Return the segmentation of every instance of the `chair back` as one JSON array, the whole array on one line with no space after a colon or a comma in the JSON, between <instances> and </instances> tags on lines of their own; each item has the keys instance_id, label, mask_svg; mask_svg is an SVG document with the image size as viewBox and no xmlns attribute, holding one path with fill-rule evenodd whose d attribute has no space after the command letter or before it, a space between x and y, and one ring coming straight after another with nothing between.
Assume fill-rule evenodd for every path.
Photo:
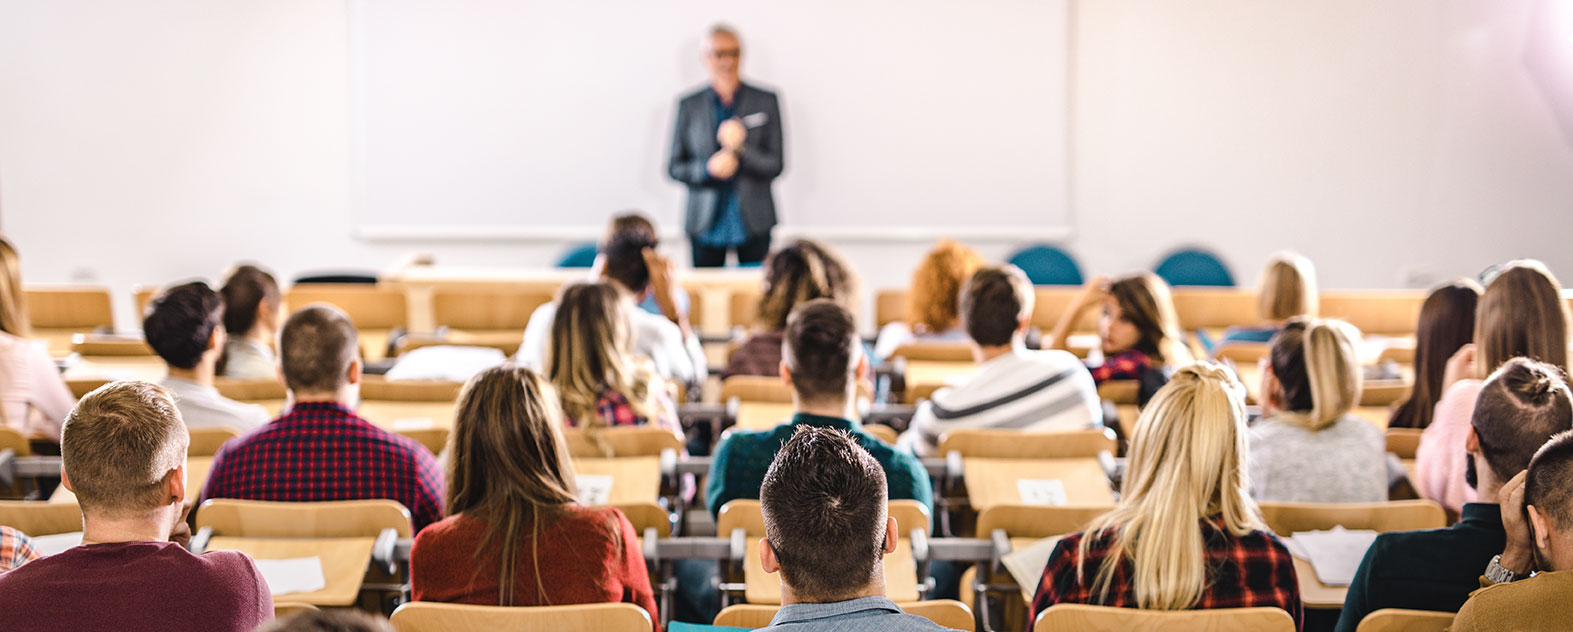
<instances>
[{"instance_id":1,"label":"chair back","mask_svg":"<svg viewBox=\"0 0 1573 632\"><path fill-rule=\"evenodd\" d=\"M287 390L284 384L277 378L243 379L219 377L214 380L214 386L224 397L238 401L247 402L272 402L285 400L288 396Z\"/></svg>"},{"instance_id":2,"label":"chair back","mask_svg":"<svg viewBox=\"0 0 1573 632\"><path fill-rule=\"evenodd\" d=\"M728 319L730 327L752 328L758 315L758 306L761 296L757 290L738 290L731 293L728 304Z\"/></svg>"},{"instance_id":3,"label":"chair back","mask_svg":"<svg viewBox=\"0 0 1573 632\"><path fill-rule=\"evenodd\" d=\"M1359 623L1356 632L1442 632L1450 628L1455 618L1456 613L1387 608L1368 613Z\"/></svg>"},{"instance_id":4,"label":"chair back","mask_svg":"<svg viewBox=\"0 0 1573 632\"><path fill-rule=\"evenodd\" d=\"M1413 334L1417 326L1421 307L1426 297L1425 291L1416 290L1340 290L1320 293L1318 314L1322 317L1342 319L1356 327L1365 335L1377 334L1402 336Z\"/></svg>"},{"instance_id":5,"label":"chair back","mask_svg":"<svg viewBox=\"0 0 1573 632\"><path fill-rule=\"evenodd\" d=\"M866 423L861 425L864 431L887 444L895 445L899 438L898 434L893 427L882 424L872 424Z\"/></svg>"},{"instance_id":6,"label":"chair back","mask_svg":"<svg viewBox=\"0 0 1573 632\"><path fill-rule=\"evenodd\" d=\"M31 455L31 446L27 437L20 432L10 427L0 427L0 450L12 450L15 456L27 456Z\"/></svg>"},{"instance_id":7,"label":"chair back","mask_svg":"<svg viewBox=\"0 0 1573 632\"><path fill-rule=\"evenodd\" d=\"M975 620L971 609L961 602L953 600L929 600L896 604L906 613L925 618L945 628L972 632L975 628ZM714 620L714 625L723 627L760 628L767 627L781 606L775 605L753 604L735 604L723 609Z\"/></svg>"},{"instance_id":8,"label":"chair back","mask_svg":"<svg viewBox=\"0 0 1573 632\"><path fill-rule=\"evenodd\" d=\"M1153 272L1171 286L1198 286L1231 287L1235 285L1234 279L1228 268L1215 253L1201 248L1184 248L1175 251L1163 258Z\"/></svg>"},{"instance_id":9,"label":"chair back","mask_svg":"<svg viewBox=\"0 0 1573 632\"><path fill-rule=\"evenodd\" d=\"M1075 604L1057 604L1039 614L1033 628L1034 632L1047 632L1101 630L1119 630L1135 632L1225 630L1236 632L1294 632L1296 628L1293 618L1283 609L1264 607L1167 611Z\"/></svg>"},{"instance_id":10,"label":"chair back","mask_svg":"<svg viewBox=\"0 0 1573 632\"><path fill-rule=\"evenodd\" d=\"M32 327L40 329L72 329L80 331L90 331L101 328L113 330L114 326L111 296L108 287L88 285L28 285L24 289L28 318Z\"/></svg>"},{"instance_id":11,"label":"chair back","mask_svg":"<svg viewBox=\"0 0 1573 632\"><path fill-rule=\"evenodd\" d=\"M1415 459L1423 429L1411 428L1387 428L1385 432L1386 440L1386 451L1393 453L1401 459Z\"/></svg>"},{"instance_id":12,"label":"chair back","mask_svg":"<svg viewBox=\"0 0 1573 632\"><path fill-rule=\"evenodd\" d=\"M651 616L638 606L626 603L612 603L519 607L484 606L431 602L408 602L398 607L389 619L396 632L487 632L506 629L512 632L648 632L652 629Z\"/></svg>"},{"instance_id":13,"label":"chair back","mask_svg":"<svg viewBox=\"0 0 1573 632\"><path fill-rule=\"evenodd\" d=\"M416 402L456 402L463 386L461 382L442 380L389 380L373 376L362 380L360 393L362 400Z\"/></svg>"},{"instance_id":14,"label":"chair back","mask_svg":"<svg viewBox=\"0 0 1573 632\"><path fill-rule=\"evenodd\" d=\"M563 252L558 261L556 267L561 268L591 268L599 252L597 244L592 242L575 245Z\"/></svg>"},{"instance_id":15,"label":"chair back","mask_svg":"<svg viewBox=\"0 0 1573 632\"><path fill-rule=\"evenodd\" d=\"M681 451L684 444L669 430L651 425L607 427L598 431L599 446L591 438L587 430L576 428L564 428L563 433L570 455L577 458L631 457L658 456L666 449ZM611 455L606 454L600 446L605 446L610 449Z\"/></svg>"},{"instance_id":16,"label":"chair back","mask_svg":"<svg viewBox=\"0 0 1573 632\"><path fill-rule=\"evenodd\" d=\"M735 398L749 402L762 402L789 403L793 402L791 387L778 376L733 375L722 381L720 399L725 402Z\"/></svg>"},{"instance_id":17,"label":"chair back","mask_svg":"<svg viewBox=\"0 0 1573 632\"><path fill-rule=\"evenodd\" d=\"M83 518L78 504L74 502L65 503L34 501L0 501L0 525L9 526L31 536L42 536L83 531Z\"/></svg>"},{"instance_id":18,"label":"chair back","mask_svg":"<svg viewBox=\"0 0 1573 632\"><path fill-rule=\"evenodd\" d=\"M939 454L959 451L964 458L1058 459L1075 458L1096 458L1102 451L1115 452L1117 442L1111 429L1104 428L1070 431L1033 431L977 428L952 430L943 434L939 442Z\"/></svg>"},{"instance_id":19,"label":"chair back","mask_svg":"<svg viewBox=\"0 0 1573 632\"><path fill-rule=\"evenodd\" d=\"M188 457L207 457L215 455L220 448L228 441L240 435L240 431L236 429L227 427L201 427L189 429L190 441L188 449Z\"/></svg>"},{"instance_id":20,"label":"chair back","mask_svg":"<svg viewBox=\"0 0 1573 632\"><path fill-rule=\"evenodd\" d=\"M1272 533L1286 537L1297 532L1332 529L1336 525L1352 530L1371 530L1383 532L1440 528L1446 526L1446 516L1441 506L1430 500L1405 500L1371 503L1295 503L1263 502L1259 504L1264 519Z\"/></svg>"},{"instance_id":21,"label":"chair back","mask_svg":"<svg viewBox=\"0 0 1573 632\"><path fill-rule=\"evenodd\" d=\"M276 602L274 604L274 609L275 619L281 619L303 613L319 611L318 607L309 603L299 602Z\"/></svg>"},{"instance_id":22,"label":"chair back","mask_svg":"<svg viewBox=\"0 0 1573 632\"><path fill-rule=\"evenodd\" d=\"M728 537L731 532L741 528L749 538L765 536L765 532L760 501L755 499L739 499L727 502L720 510L717 520L717 533L722 537ZM913 529L921 529L926 533L930 532L929 510L921 503L913 500L900 499L889 501L888 510L889 515L895 517L901 534L909 533Z\"/></svg>"},{"instance_id":23,"label":"chair back","mask_svg":"<svg viewBox=\"0 0 1573 632\"><path fill-rule=\"evenodd\" d=\"M641 503L618 503L611 505L624 513L629 520L637 534L642 536L647 528L656 528L658 537L665 538L671 535L671 516L666 509L653 502L643 502Z\"/></svg>"},{"instance_id":24,"label":"chair back","mask_svg":"<svg viewBox=\"0 0 1573 632\"><path fill-rule=\"evenodd\" d=\"M974 360L971 344L964 342L913 342L898 346L892 353L892 357L899 357L911 361L954 362L971 364Z\"/></svg>"},{"instance_id":25,"label":"chair back","mask_svg":"<svg viewBox=\"0 0 1573 632\"><path fill-rule=\"evenodd\" d=\"M890 323L904 321L907 317L908 299L909 291L905 289L888 289L879 291L875 298L875 316L876 326L881 328Z\"/></svg>"},{"instance_id":26,"label":"chair back","mask_svg":"<svg viewBox=\"0 0 1573 632\"><path fill-rule=\"evenodd\" d=\"M518 342L531 316L537 308L551 302L554 297L550 292L488 289L451 289L434 291L432 298L433 321L436 326L469 331L487 331L508 330L516 333L514 342Z\"/></svg>"},{"instance_id":27,"label":"chair back","mask_svg":"<svg viewBox=\"0 0 1573 632\"><path fill-rule=\"evenodd\" d=\"M1083 530L1091 521L1109 511L1110 507L1063 507L1032 505L1002 504L989 507L979 512L976 525L977 537L988 538L996 530L1003 530L1008 536L1016 538L1044 538L1061 536Z\"/></svg>"},{"instance_id":28,"label":"chair back","mask_svg":"<svg viewBox=\"0 0 1573 632\"><path fill-rule=\"evenodd\" d=\"M286 292L285 300L290 310L294 311L313 303L328 303L345 312L358 329L388 329L406 326L408 322L407 301L403 289L389 285L377 284L323 283L297 283Z\"/></svg>"},{"instance_id":29,"label":"chair back","mask_svg":"<svg viewBox=\"0 0 1573 632\"><path fill-rule=\"evenodd\" d=\"M1034 285L1066 285L1079 286L1085 282L1078 264L1066 251L1056 245L1040 244L1023 248L1010 256L1008 262L1022 270Z\"/></svg>"},{"instance_id":30,"label":"chair back","mask_svg":"<svg viewBox=\"0 0 1573 632\"><path fill-rule=\"evenodd\" d=\"M196 511L196 528L212 527L214 535L253 538L329 538L378 537L384 529L394 529L400 538L413 537L413 530L409 511L395 500L381 499L314 502L281 502L226 499L208 499Z\"/></svg>"},{"instance_id":31,"label":"chair back","mask_svg":"<svg viewBox=\"0 0 1573 632\"><path fill-rule=\"evenodd\" d=\"M1119 405L1132 405L1137 404L1140 396L1141 384L1139 380L1131 379L1117 379L1115 380L1108 380L1097 386L1097 392L1100 400L1106 401Z\"/></svg>"}]
</instances>

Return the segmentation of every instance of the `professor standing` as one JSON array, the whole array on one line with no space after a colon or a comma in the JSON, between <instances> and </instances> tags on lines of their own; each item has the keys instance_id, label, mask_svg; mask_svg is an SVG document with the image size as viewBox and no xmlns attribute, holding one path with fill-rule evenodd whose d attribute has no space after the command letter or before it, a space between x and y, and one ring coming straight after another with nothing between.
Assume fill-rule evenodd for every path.
<instances>
[{"instance_id":1,"label":"professor standing","mask_svg":"<svg viewBox=\"0 0 1573 632\"><path fill-rule=\"evenodd\" d=\"M778 100L774 93L740 82L739 71L742 53L739 36L730 28L718 25L710 30L703 55L710 75L710 84L680 99L668 163L669 177L688 185L685 227L691 244L694 267L725 266L728 251L736 250L740 264L760 263L770 251L771 229L777 224L771 184L783 171L783 139Z\"/></svg>"}]
</instances>

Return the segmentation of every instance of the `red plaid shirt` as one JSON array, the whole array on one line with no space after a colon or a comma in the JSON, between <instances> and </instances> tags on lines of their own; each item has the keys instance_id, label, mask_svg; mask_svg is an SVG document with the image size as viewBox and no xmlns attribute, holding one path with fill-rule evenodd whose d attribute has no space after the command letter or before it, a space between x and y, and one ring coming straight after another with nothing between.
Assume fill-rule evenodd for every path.
<instances>
[{"instance_id":1,"label":"red plaid shirt","mask_svg":"<svg viewBox=\"0 0 1573 632\"><path fill-rule=\"evenodd\" d=\"M663 392L657 392L655 399L658 407L652 420L638 416L624 395L616 390L604 389L595 404L597 411L609 426L627 426L651 424L674 432L682 438L680 422L673 416L676 409L675 403ZM578 427L578 421L570 417L565 419L568 427Z\"/></svg>"},{"instance_id":2,"label":"red plaid shirt","mask_svg":"<svg viewBox=\"0 0 1573 632\"><path fill-rule=\"evenodd\" d=\"M226 444L216 454L201 498L227 498L290 502L368 499L392 499L409 508L416 531L442 518L443 475L429 451L414 441L375 427L339 403L307 402L294 405L284 416Z\"/></svg>"},{"instance_id":3,"label":"red plaid shirt","mask_svg":"<svg viewBox=\"0 0 1573 632\"><path fill-rule=\"evenodd\" d=\"M1273 534L1255 530L1241 537L1233 537L1209 520L1203 520L1204 552L1208 563L1207 586L1195 608L1203 609L1257 607L1277 607L1287 611L1295 619L1297 630L1302 624L1303 614L1297 579L1291 554ZM1094 580L1113 542L1107 530L1090 546L1083 564L1084 577L1077 574L1077 554L1084 532L1069 535L1059 541L1045 568L1032 605L1035 615L1058 603L1072 603L1137 608L1129 561L1117 567L1110 584L1107 599L1100 599L1099 591L1094 589Z\"/></svg>"},{"instance_id":4,"label":"red plaid shirt","mask_svg":"<svg viewBox=\"0 0 1573 632\"><path fill-rule=\"evenodd\" d=\"M1108 380L1133 379L1141 379L1142 375L1151 367L1151 360L1145 353L1134 350L1128 350L1106 358L1100 366L1089 368L1090 372L1096 383L1101 384Z\"/></svg>"},{"instance_id":5,"label":"red plaid shirt","mask_svg":"<svg viewBox=\"0 0 1573 632\"><path fill-rule=\"evenodd\" d=\"M0 526L0 572L8 571L40 557L39 553L34 549L29 538L24 534L12 528Z\"/></svg>"}]
</instances>

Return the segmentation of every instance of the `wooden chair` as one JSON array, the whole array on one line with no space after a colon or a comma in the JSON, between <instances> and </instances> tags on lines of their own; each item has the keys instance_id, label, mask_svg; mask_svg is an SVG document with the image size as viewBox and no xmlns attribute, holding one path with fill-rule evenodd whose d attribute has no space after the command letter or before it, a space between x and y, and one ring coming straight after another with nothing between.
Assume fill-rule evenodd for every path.
<instances>
[{"instance_id":1,"label":"wooden chair","mask_svg":"<svg viewBox=\"0 0 1573 632\"><path fill-rule=\"evenodd\" d=\"M656 529L658 537L663 538L670 537L671 531L671 516L666 509L653 502L642 502L640 503L618 503L611 505L623 512L633 526L636 533L642 536L648 527Z\"/></svg>"},{"instance_id":2,"label":"wooden chair","mask_svg":"<svg viewBox=\"0 0 1573 632\"><path fill-rule=\"evenodd\" d=\"M666 450L681 451L684 447L681 440L669 430L655 426L643 425L606 428L598 432L599 445L593 441L587 431L576 428L564 428L563 433L571 456L575 458L588 458L660 456ZM610 454L603 450L602 445L610 450Z\"/></svg>"},{"instance_id":3,"label":"wooden chair","mask_svg":"<svg viewBox=\"0 0 1573 632\"><path fill-rule=\"evenodd\" d=\"M190 441L188 452L188 457L206 457L213 456L225 443L241 434L237 429L225 427L201 427L189 429Z\"/></svg>"},{"instance_id":4,"label":"wooden chair","mask_svg":"<svg viewBox=\"0 0 1573 632\"><path fill-rule=\"evenodd\" d=\"M1166 611L1073 604L1057 604L1039 614L1033 628L1034 632L1085 631L1128 631L1135 632L1162 631L1199 631L1228 630L1234 632L1294 632L1296 628L1293 618L1283 609L1265 607L1199 610Z\"/></svg>"},{"instance_id":5,"label":"wooden chair","mask_svg":"<svg viewBox=\"0 0 1573 632\"><path fill-rule=\"evenodd\" d=\"M276 378L252 379L240 379L219 377L214 379L214 386L223 396L237 401L248 402L260 402L283 401L288 397L286 386Z\"/></svg>"},{"instance_id":6,"label":"wooden chair","mask_svg":"<svg viewBox=\"0 0 1573 632\"><path fill-rule=\"evenodd\" d=\"M1368 613L1359 623L1356 632L1442 632L1450 628L1455 618L1456 613L1387 608Z\"/></svg>"},{"instance_id":7,"label":"wooden chair","mask_svg":"<svg viewBox=\"0 0 1573 632\"><path fill-rule=\"evenodd\" d=\"M791 388L778 376L765 376L735 375L722 380L720 398L724 403L735 398L742 401L755 402L792 403Z\"/></svg>"},{"instance_id":8,"label":"wooden chair","mask_svg":"<svg viewBox=\"0 0 1573 632\"><path fill-rule=\"evenodd\" d=\"M114 326L111 294L108 288L103 286L81 285L37 286L29 285L24 290L29 320L32 326L39 329L68 329L86 332L101 328L113 330Z\"/></svg>"},{"instance_id":9,"label":"wooden chair","mask_svg":"<svg viewBox=\"0 0 1573 632\"><path fill-rule=\"evenodd\" d=\"M586 604L577 605L520 607L481 606L431 602L409 602L398 607L389 619L396 632L489 632L495 630L507 630L514 632L648 632L652 629L651 616L638 606L625 603Z\"/></svg>"},{"instance_id":10,"label":"wooden chair","mask_svg":"<svg viewBox=\"0 0 1573 632\"><path fill-rule=\"evenodd\" d=\"M1100 400L1108 401L1117 405L1134 405L1138 402L1140 387L1139 381L1131 379L1122 379L1118 380L1109 380L1097 386L1097 390Z\"/></svg>"},{"instance_id":11,"label":"wooden chair","mask_svg":"<svg viewBox=\"0 0 1573 632\"><path fill-rule=\"evenodd\" d=\"M12 450L15 456L31 456L31 447L28 438L20 432L12 428L0 426L0 450Z\"/></svg>"},{"instance_id":12,"label":"wooden chair","mask_svg":"<svg viewBox=\"0 0 1573 632\"><path fill-rule=\"evenodd\" d=\"M417 349L433 346L466 346L492 348L502 352L505 356L512 357L521 345L522 339L519 331L507 330L498 331L449 331L442 335L430 334L408 334L399 338L395 345L396 355L401 355Z\"/></svg>"},{"instance_id":13,"label":"wooden chair","mask_svg":"<svg viewBox=\"0 0 1573 632\"><path fill-rule=\"evenodd\" d=\"M888 289L877 292L875 299L875 319L876 327L882 328L889 323L903 321L907 318L908 296L908 289Z\"/></svg>"},{"instance_id":14,"label":"wooden chair","mask_svg":"<svg viewBox=\"0 0 1573 632\"><path fill-rule=\"evenodd\" d=\"M1415 459L1418 446L1423 430L1412 428L1387 428L1385 432L1386 440L1386 451L1392 453L1405 460Z\"/></svg>"},{"instance_id":15,"label":"wooden chair","mask_svg":"<svg viewBox=\"0 0 1573 632\"><path fill-rule=\"evenodd\" d=\"M1183 330L1192 331L1199 329L1220 330L1235 326L1249 326L1261 322L1257 291L1252 288L1184 287L1172 289L1171 296L1177 318Z\"/></svg>"},{"instance_id":16,"label":"wooden chair","mask_svg":"<svg viewBox=\"0 0 1573 632\"><path fill-rule=\"evenodd\" d=\"M1344 504L1263 502L1259 504L1264 519L1271 531L1285 538L1296 532L1330 529L1338 525L1350 530L1365 529L1383 532L1438 528L1446 526L1446 516L1441 506L1429 500L1407 500L1372 503L1352 503Z\"/></svg>"},{"instance_id":17,"label":"wooden chair","mask_svg":"<svg viewBox=\"0 0 1573 632\"><path fill-rule=\"evenodd\" d=\"M862 424L864 431L887 444L895 445L899 436L895 429L890 426L882 424Z\"/></svg>"},{"instance_id":18,"label":"wooden chair","mask_svg":"<svg viewBox=\"0 0 1573 632\"><path fill-rule=\"evenodd\" d=\"M728 313L728 320L731 328L751 328L757 318L760 295L757 291L734 291L729 298Z\"/></svg>"},{"instance_id":19,"label":"wooden chair","mask_svg":"<svg viewBox=\"0 0 1573 632\"><path fill-rule=\"evenodd\" d=\"M306 612L315 612L320 609L310 603L298 603L284 602L282 603L275 603L274 608L275 619L281 619Z\"/></svg>"},{"instance_id":20,"label":"wooden chair","mask_svg":"<svg viewBox=\"0 0 1573 632\"><path fill-rule=\"evenodd\" d=\"M196 510L196 529L211 528L214 535L248 538L336 538L379 537L385 529L393 529L399 538L414 537L409 510L396 501L383 499L311 502L280 502L225 499L208 499Z\"/></svg>"},{"instance_id":21,"label":"wooden chair","mask_svg":"<svg viewBox=\"0 0 1573 632\"><path fill-rule=\"evenodd\" d=\"M455 402L463 386L461 382L441 380L389 380L376 376L369 376L361 382L361 396L362 400L428 402Z\"/></svg>"},{"instance_id":22,"label":"wooden chair","mask_svg":"<svg viewBox=\"0 0 1573 632\"><path fill-rule=\"evenodd\" d=\"M994 531L1001 530L1011 539L1038 539L1061 536L1082 530L1094 519L1109 511L1110 507L1060 507L1008 504L1002 504L985 509L978 514L976 531L979 538L989 538Z\"/></svg>"},{"instance_id":23,"label":"wooden chair","mask_svg":"<svg viewBox=\"0 0 1573 632\"><path fill-rule=\"evenodd\" d=\"M1252 342L1239 342L1232 341L1225 342L1214 349L1213 356L1218 361L1228 360L1238 364L1253 364L1269 355L1271 348L1268 343Z\"/></svg>"},{"instance_id":24,"label":"wooden chair","mask_svg":"<svg viewBox=\"0 0 1573 632\"><path fill-rule=\"evenodd\" d=\"M1420 310L1425 298L1425 291L1403 290L1335 290L1322 292L1319 298L1319 315L1326 318L1338 318L1346 321L1358 328L1363 334L1412 335L1418 323Z\"/></svg>"},{"instance_id":25,"label":"wooden chair","mask_svg":"<svg viewBox=\"0 0 1573 632\"><path fill-rule=\"evenodd\" d=\"M734 531L741 530L750 542L743 560L743 571L745 586L745 601L756 604L780 604L779 584L776 578L763 571L754 543L765 534L760 500L740 499L728 502L720 510L717 520L717 534L728 538ZM920 597L909 535L913 530L921 530L926 536L930 531L929 511L923 504L912 500L894 500L889 502L888 513L896 519L900 533L896 552L885 556L885 570L887 582L887 594L893 601L902 602L917 601Z\"/></svg>"},{"instance_id":26,"label":"wooden chair","mask_svg":"<svg viewBox=\"0 0 1573 632\"><path fill-rule=\"evenodd\" d=\"M79 399L94 390L110 382L110 380L103 378L67 378L65 381L68 388L71 391L73 398Z\"/></svg>"},{"instance_id":27,"label":"wooden chair","mask_svg":"<svg viewBox=\"0 0 1573 632\"><path fill-rule=\"evenodd\" d=\"M963 603L953 600L931 600L896 604L906 613L923 617L945 628L969 631L975 630L975 622L971 609ZM717 616L713 624L717 626L749 628L760 628L768 626L780 607L775 605L749 604L735 604L723 609Z\"/></svg>"},{"instance_id":28,"label":"wooden chair","mask_svg":"<svg viewBox=\"0 0 1573 632\"><path fill-rule=\"evenodd\" d=\"M323 284L310 283L295 285L286 292L285 301L291 312L313 303L329 303L344 311L357 328L362 351L369 359L380 359L386 355L388 338L392 329L409 327L408 300L403 289L392 285L376 284Z\"/></svg>"},{"instance_id":29,"label":"wooden chair","mask_svg":"<svg viewBox=\"0 0 1573 632\"><path fill-rule=\"evenodd\" d=\"M440 454L446 445L457 405L457 397L463 385L458 382L439 380L389 380L369 376L361 385L361 403L358 414L379 426L417 441L436 454Z\"/></svg>"},{"instance_id":30,"label":"wooden chair","mask_svg":"<svg viewBox=\"0 0 1573 632\"><path fill-rule=\"evenodd\" d=\"M437 326L463 331L511 331L516 339L520 338L532 315L539 306L552 302L554 295L549 292L491 289L457 288L435 290L432 296L433 321Z\"/></svg>"},{"instance_id":31,"label":"wooden chair","mask_svg":"<svg viewBox=\"0 0 1573 632\"><path fill-rule=\"evenodd\" d=\"M1069 309L1072 302L1081 292L1080 287L1038 287L1035 292L1036 296L1032 318L1032 325L1044 331L1052 331L1062 314ZM1097 331L1100 314L1095 310L1089 310L1070 328L1074 332Z\"/></svg>"},{"instance_id":32,"label":"wooden chair","mask_svg":"<svg viewBox=\"0 0 1573 632\"><path fill-rule=\"evenodd\" d=\"M940 455L958 451L963 458L1017 458L1042 459L1097 458L1100 452L1113 452L1116 448L1116 440L1110 429L1095 429L1068 431L1029 431L1005 429L957 429L944 433L940 439L938 448Z\"/></svg>"},{"instance_id":33,"label":"wooden chair","mask_svg":"<svg viewBox=\"0 0 1573 632\"><path fill-rule=\"evenodd\" d=\"M1391 405L1410 397L1411 385L1401 380L1372 380L1364 383L1361 393L1360 405L1367 407L1381 407Z\"/></svg>"},{"instance_id":34,"label":"wooden chair","mask_svg":"<svg viewBox=\"0 0 1573 632\"><path fill-rule=\"evenodd\" d=\"M151 356L156 354L143 338L137 337L106 334L80 333L72 337L71 351L84 356Z\"/></svg>"},{"instance_id":35,"label":"wooden chair","mask_svg":"<svg viewBox=\"0 0 1573 632\"><path fill-rule=\"evenodd\" d=\"M913 342L898 346L893 352L891 358L899 357L909 361L934 362L951 362L971 365L974 361L971 344L963 342Z\"/></svg>"},{"instance_id":36,"label":"wooden chair","mask_svg":"<svg viewBox=\"0 0 1573 632\"><path fill-rule=\"evenodd\" d=\"M79 532L83 529L81 510L75 502L64 503L33 501L0 501L0 524L14 528L30 536L41 536Z\"/></svg>"}]
</instances>

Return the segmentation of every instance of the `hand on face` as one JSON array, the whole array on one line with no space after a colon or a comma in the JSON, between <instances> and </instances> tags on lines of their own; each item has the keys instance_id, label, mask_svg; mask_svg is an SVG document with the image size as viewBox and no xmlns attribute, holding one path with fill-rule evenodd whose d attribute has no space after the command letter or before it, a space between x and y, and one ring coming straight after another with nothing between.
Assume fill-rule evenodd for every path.
<instances>
[{"instance_id":1,"label":"hand on face","mask_svg":"<svg viewBox=\"0 0 1573 632\"><path fill-rule=\"evenodd\" d=\"M1520 472L1502 486L1497 496L1506 537L1504 549L1499 563L1504 567L1522 576L1527 574L1533 565L1533 536L1524 511L1524 486L1527 470Z\"/></svg>"}]
</instances>

